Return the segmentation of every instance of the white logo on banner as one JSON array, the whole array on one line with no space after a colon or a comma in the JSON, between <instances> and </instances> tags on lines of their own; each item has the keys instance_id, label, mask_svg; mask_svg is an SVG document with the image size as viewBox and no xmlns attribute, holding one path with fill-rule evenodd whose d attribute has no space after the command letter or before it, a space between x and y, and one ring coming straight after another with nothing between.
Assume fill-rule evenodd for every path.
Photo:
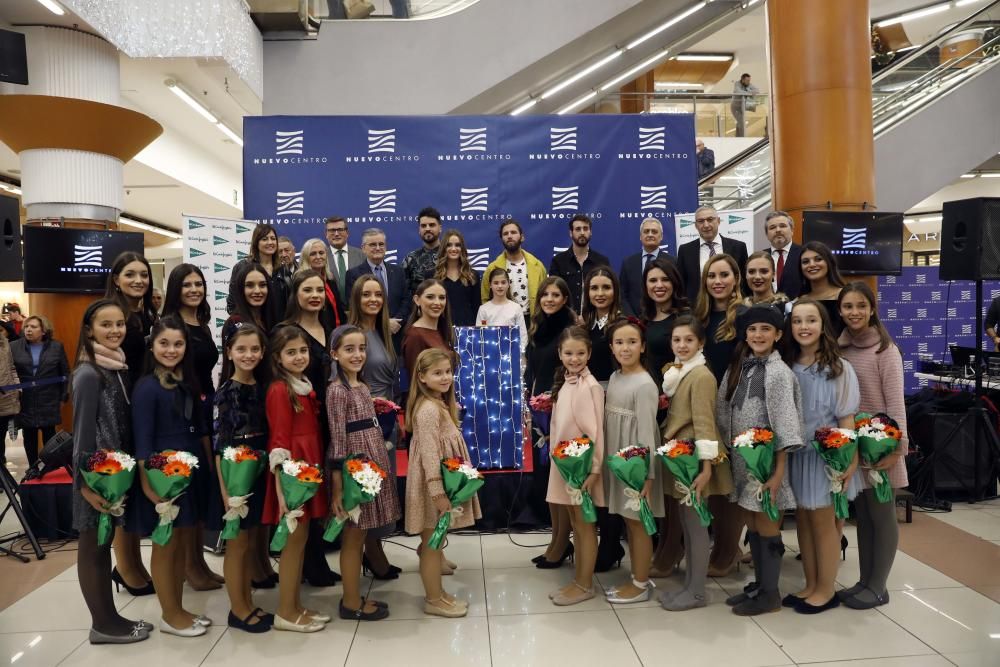
<instances>
[{"instance_id":1,"label":"white logo on banner","mask_svg":"<svg viewBox=\"0 0 1000 667\"><path fill-rule=\"evenodd\" d=\"M926 284L927 280L927 274L923 273L919 273L917 274L916 275L916 284Z\"/></svg>"},{"instance_id":2,"label":"white logo on banner","mask_svg":"<svg viewBox=\"0 0 1000 667\"><path fill-rule=\"evenodd\" d=\"M368 129L368 153L395 153L395 128L391 129L381 130Z\"/></svg>"},{"instance_id":3,"label":"white logo on banner","mask_svg":"<svg viewBox=\"0 0 1000 667\"><path fill-rule=\"evenodd\" d=\"M887 308L887 319L893 320L897 318L897 309L893 308L889 308L888 310Z\"/></svg>"},{"instance_id":4,"label":"white logo on banner","mask_svg":"<svg viewBox=\"0 0 1000 667\"><path fill-rule=\"evenodd\" d=\"M488 187L476 188L466 188L462 187L460 196L461 198L461 212L471 212L475 211L488 212Z\"/></svg>"},{"instance_id":5,"label":"white logo on banner","mask_svg":"<svg viewBox=\"0 0 1000 667\"><path fill-rule=\"evenodd\" d=\"M102 256L102 246L88 246L74 245L74 267L80 268L87 267L99 269L103 267Z\"/></svg>"},{"instance_id":6,"label":"white logo on banner","mask_svg":"<svg viewBox=\"0 0 1000 667\"><path fill-rule=\"evenodd\" d=\"M962 327L962 334L965 335L971 335L972 333L972 325L968 324L963 324Z\"/></svg>"},{"instance_id":7,"label":"white logo on banner","mask_svg":"<svg viewBox=\"0 0 1000 667\"><path fill-rule=\"evenodd\" d=\"M956 318L957 316L957 308L947 308L947 317L950 318Z\"/></svg>"},{"instance_id":8,"label":"white logo on banner","mask_svg":"<svg viewBox=\"0 0 1000 667\"><path fill-rule=\"evenodd\" d=\"M394 265L398 264L398 249L390 249L392 250L387 250L383 260L386 263Z\"/></svg>"},{"instance_id":9,"label":"white logo on banner","mask_svg":"<svg viewBox=\"0 0 1000 667\"><path fill-rule=\"evenodd\" d=\"M639 139L639 151L645 151L657 150L661 151L665 149L665 127L638 127Z\"/></svg>"},{"instance_id":10,"label":"white logo on banner","mask_svg":"<svg viewBox=\"0 0 1000 667\"><path fill-rule=\"evenodd\" d=\"M490 248L469 248L467 251L469 261L473 269L484 273L490 262Z\"/></svg>"},{"instance_id":11,"label":"white logo on banner","mask_svg":"<svg viewBox=\"0 0 1000 667\"><path fill-rule=\"evenodd\" d=\"M932 335L943 335L943 326L941 325L932 325Z\"/></svg>"},{"instance_id":12,"label":"white logo on banner","mask_svg":"<svg viewBox=\"0 0 1000 667\"><path fill-rule=\"evenodd\" d=\"M917 317L920 318L926 318L928 312L926 308L919 308L921 309L917 309Z\"/></svg>"},{"instance_id":13,"label":"white logo on banner","mask_svg":"<svg viewBox=\"0 0 1000 667\"><path fill-rule=\"evenodd\" d=\"M866 236L867 232L866 228L845 228L843 230L843 236L842 249L858 249L862 250L866 249Z\"/></svg>"},{"instance_id":14,"label":"white logo on banner","mask_svg":"<svg viewBox=\"0 0 1000 667\"><path fill-rule=\"evenodd\" d=\"M964 301L968 301L972 299L972 290L960 290L960 300Z\"/></svg>"},{"instance_id":15,"label":"white logo on banner","mask_svg":"<svg viewBox=\"0 0 1000 667\"><path fill-rule=\"evenodd\" d=\"M277 207L276 212L276 216L291 216L296 215L300 216L304 214L304 191L288 192L279 192L276 193L276 203Z\"/></svg>"},{"instance_id":16,"label":"white logo on banner","mask_svg":"<svg viewBox=\"0 0 1000 667\"><path fill-rule=\"evenodd\" d=\"M396 192L396 188L380 190L369 189L368 194L369 210L369 214L382 213L395 213L397 201Z\"/></svg>"},{"instance_id":17,"label":"white logo on banner","mask_svg":"<svg viewBox=\"0 0 1000 667\"><path fill-rule=\"evenodd\" d=\"M553 249L553 257L554 257L560 253L564 252L568 250L568 247L564 247L554 246Z\"/></svg>"},{"instance_id":18,"label":"white logo on banner","mask_svg":"<svg viewBox=\"0 0 1000 667\"><path fill-rule=\"evenodd\" d=\"M279 130L275 132L276 151L276 155L302 155L304 144L304 130L290 131L281 131Z\"/></svg>"},{"instance_id":19,"label":"white logo on banner","mask_svg":"<svg viewBox=\"0 0 1000 667\"><path fill-rule=\"evenodd\" d=\"M913 329L912 325L905 325L902 327L903 335L912 335L913 331Z\"/></svg>"},{"instance_id":20,"label":"white logo on banner","mask_svg":"<svg viewBox=\"0 0 1000 667\"><path fill-rule=\"evenodd\" d=\"M571 186L565 187L553 186L551 191L552 205L553 210L560 210L577 211L579 208L579 186Z\"/></svg>"},{"instance_id":21,"label":"white logo on banner","mask_svg":"<svg viewBox=\"0 0 1000 667\"><path fill-rule=\"evenodd\" d=\"M484 153L487 149L487 128L484 127L480 128L460 128L459 132L460 152L479 151Z\"/></svg>"},{"instance_id":22,"label":"white logo on banner","mask_svg":"<svg viewBox=\"0 0 1000 667\"><path fill-rule=\"evenodd\" d=\"M660 186L640 186L640 195L641 199L640 210L666 210L667 198L667 185Z\"/></svg>"},{"instance_id":23,"label":"white logo on banner","mask_svg":"<svg viewBox=\"0 0 1000 667\"><path fill-rule=\"evenodd\" d=\"M577 127L560 128L552 127L550 130L550 151L558 151L562 150L569 151L577 151Z\"/></svg>"}]
</instances>

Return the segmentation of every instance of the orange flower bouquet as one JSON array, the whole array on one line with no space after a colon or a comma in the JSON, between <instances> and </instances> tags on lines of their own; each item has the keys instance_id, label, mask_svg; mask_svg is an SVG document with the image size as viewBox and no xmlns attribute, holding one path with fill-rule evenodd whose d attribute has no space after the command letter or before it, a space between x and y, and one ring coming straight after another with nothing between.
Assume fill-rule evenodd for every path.
<instances>
[{"instance_id":1,"label":"orange flower bouquet","mask_svg":"<svg viewBox=\"0 0 1000 667\"><path fill-rule=\"evenodd\" d=\"M876 498L879 502L886 503L892 501L892 490L885 471L875 470L871 467L896 450L903 436L897 422L884 413L875 414L859 413L856 417L857 439L860 456L868 470L868 481L874 489Z\"/></svg>"},{"instance_id":2,"label":"orange flower bouquet","mask_svg":"<svg viewBox=\"0 0 1000 667\"><path fill-rule=\"evenodd\" d=\"M839 478L850 466L853 461L857 451L857 433L849 429L823 427L816 430L812 444L824 461L827 476L830 481L830 490L837 518L847 519L849 515L848 500L844 492L844 483Z\"/></svg>"},{"instance_id":3,"label":"orange flower bouquet","mask_svg":"<svg viewBox=\"0 0 1000 667\"><path fill-rule=\"evenodd\" d=\"M735 437L733 441L733 450L745 461L750 477L750 482L756 486L757 490L756 494L763 511L773 521L778 521L781 515L770 496L770 491L761 487L769 480L773 472L777 437L770 429L757 427L746 430Z\"/></svg>"},{"instance_id":4,"label":"orange flower bouquet","mask_svg":"<svg viewBox=\"0 0 1000 667\"><path fill-rule=\"evenodd\" d=\"M104 506L107 512L100 515L98 522L98 545L104 545L110 540L113 530L112 517L121 517L124 512L124 499L134 480L136 460L121 450L100 449L88 457L87 461L81 472L81 477L90 489L106 501Z\"/></svg>"},{"instance_id":5,"label":"orange flower bouquet","mask_svg":"<svg viewBox=\"0 0 1000 667\"><path fill-rule=\"evenodd\" d=\"M278 478L281 493L288 511L279 521L270 544L271 551L282 551L290 535L298 526L298 519L305 514L301 507L316 494L323 481L321 469L316 465L300 460L291 460L289 451L282 449L276 449L271 452L270 459L275 473ZM289 456L283 460L276 462L275 454Z\"/></svg>"},{"instance_id":6,"label":"orange flower bouquet","mask_svg":"<svg viewBox=\"0 0 1000 667\"><path fill-rule=\"evenodd\" d=\"M428 546L432 549L440 549L451 523L452 514L464 512L462 505L473 498L485 482L483 475L468 461L452 457L442 459L440 468L442 475L442 483L446 495L451 505L452 509L442 515L439 519L432 535L428 541Z\"/></svg>"},{"instance_id":7,"label":"orange flower bouquet","mask_svg":"<svg viewBox=\"0 0 1000 667\"><path fill-rule=\"evenodd\" d=\"M592 470L593 444L590 438L585 434L580 437L560 442L552 451L552 464L556 467L566 484L566 489L572 505L580 505L582 517L587 523L596 523L597 519L596 511L591 494L581 488Z\"/></svg>"},{"instance_id":8,"label":"orange flower bouquet","mask_svg":"<svg viewBox=\"0 0 1000 667\"><path fill-rule=\"evenodd\" d=\"M224 447L220 461L220 471L230 501L223 516L224 526L220 539L235 539L239 533L241 519L246 518L249 512L248 499L257 480L265 468L264 453L244 445Z\"/></svg>"},{"instance_id":9,"label":"orange flower bouquet","mask_svg":"<svg viewBox=\"0 0 1000 667\"><path fill-rule=\"evenodd\" d=\"M388 477L386 472L365 454L353 454L344 461L342 469L342 505L346 515L342 517L332 517L323 536L324 540L332 542L337 538L348 520L357 522L360 517L361 504L372 502L381 491L383 483Z\"/></svg>"},{"instance_id":10,"label":"orange flower bouquet","mask_svg":"<svg viewBox=\"0 0 1000 667\"><path fill-rule=\"evenodd\" d=\"M701 526L708 527L712 521L713 517L707 506L706 499L697 497L692 488L695 478L700 474L701 462L695 443L690 440L682 439L671 439L659 447L656 452L665 466L673 476L675 488L685 495L679 503L690 506L697 513Z\"/></svg>"},{"instance_id":11,"label":"orange flower bouquet","mask_svg":"<svg viewBox=\"0 0 1000 667\"><path fill-rule=\"evenodd\" d=\"M173 523L180 511L173 502L191 485L193 470L199 466L197 456L185 451L166 450L149 457L145 462L146 475L150 486L154 493L163 500L154 506L159 519L151 537L152 542L164 547L171 540Z\"/></svg>"}]
</instances>

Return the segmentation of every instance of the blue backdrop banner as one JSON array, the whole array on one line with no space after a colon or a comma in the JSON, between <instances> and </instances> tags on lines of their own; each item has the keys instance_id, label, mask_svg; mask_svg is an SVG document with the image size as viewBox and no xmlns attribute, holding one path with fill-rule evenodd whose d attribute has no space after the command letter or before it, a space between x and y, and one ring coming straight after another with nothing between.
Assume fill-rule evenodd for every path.
<instances>
[{"instance_id":1,"label":"blue backdrop banner","mask_svg":"<svg viewBox=\"0 0 1000 667\"><path fill-rule=\"evenodd\" d=\"M347 116L247 117L244 126L244 217L273 224L299 247L308 237L324 238L324 218L336 214L349 219L352 245L358 245L363 228L379 227L387 231L390 263L420 245L415 217L421 208L432 205L442 213L444 228L457 227L465 236L473 263L480 271L501 251L498 230L503 219L513 216L525 228L525 248L547 264L556 250L569 246L567 222L578 211L594 219L592 247L609 256L616 268L625 256L639 251L638 228L643 218L653 215L663 223L665 248L675 254L673 216L698 206L693 116L672 114L664 115L468 116L413 117L409 116L359 117Z\"/></svg>"}]
</instances>

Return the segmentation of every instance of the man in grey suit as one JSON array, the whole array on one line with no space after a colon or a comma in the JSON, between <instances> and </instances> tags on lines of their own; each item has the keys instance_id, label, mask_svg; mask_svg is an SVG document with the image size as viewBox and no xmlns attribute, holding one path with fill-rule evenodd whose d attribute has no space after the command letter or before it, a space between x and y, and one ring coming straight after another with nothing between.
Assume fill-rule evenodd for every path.
<instances>
[{"instance_id":1,"label":"man in grey suit","mask_svg":"<svg viewBox=\"0 0 1000 667\"><path fill-rule=\"evenodd\" d=\"M346 275L349 270L365 261L365 256L361 249L348 245L348 227L346 219L340 216L331 216L325 220L325 232L329 247L327 258L329 272L336 278L339 294L340 303L347 304L349 299L349 293L346 286Z\"/></svg>"},{"instance_id":2,"label":"man in grey suit","mask_svg":"<svg viewBox=\"0 0 1000 667\"><path fill-rule=\"evenodd\" d=\"M642 295L644 291L642 277L646 264L661 256L667 258L672 264L675 260L665 251L660 248L663 238L662 225L660 221L653 217L647 217L640 225L640 239L642 246L642 252L629 256L623 261L619 275L622 294L622 308L627 315L639 316L641 312Z\"/></svg>"}]
</instances>

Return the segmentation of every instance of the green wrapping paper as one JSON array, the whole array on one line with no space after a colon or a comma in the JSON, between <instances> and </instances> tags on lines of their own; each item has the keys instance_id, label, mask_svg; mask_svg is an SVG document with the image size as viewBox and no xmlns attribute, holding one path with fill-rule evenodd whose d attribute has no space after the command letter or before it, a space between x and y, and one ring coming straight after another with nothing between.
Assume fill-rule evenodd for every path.
<instances>
[{"instance_id":1,"label":"green wrapping paper","mask_svg":"<svg viewBox=\"0 0 1000 667\"><path fill-rule=\"evenodd\" d=\"M290 534L296 530L298 525L298 519L304 514L300 508L316 494L322 481L303 481L279 469L278 475L280 479L281 491L286 507L290 511L279 520L270 544L271 551L282 551L286 545Z\"/></svg>"},{"instance_id":2,"label":"green wrapping paper","mask_svg":"<svg viewBox=\"0 0 1000 667\"><path fill-rule=\"evenodd\" d=\"M689 441L671 441L678 443L678 448L669 455L670 447L664 446L658 449L657 453L663 463L673 476L676 488L686 496L680 502L685 505L689 504L699 517L700 524L704 527L708 527L714 517L709 510L705 498L698 498L692 489L694 479L700 474L701 462L697 455L695 445Z\"/></svg>"},{"instance_id":3,"label":"green wrapping paper","mask_svg":"<svg viewBox=\"0 0 1000 667\"><path fill-rule=\"evenodd\" d=\"M646 499L638 495L642 491L649 473L649 449L642 447L634 447L623 450L607 458L607 464L612 473L634 493L625 495L629 497L626 503L627 508L637 511L641 522L648 535L653 536L657 531L657 524ZM622 456L626 452L636 452L630 456Z\"/></svg>"},{"instance_id":4,"label":"green wrapping paper","mask_svg":"<svg viewBox=\"0 0 1000 667\"><path fill-rule=\"evenodd\" d=\"M551 460L566 483L573 504L580 504L582 517L587 523L597 523L597 513L590 493L582 489L583 484L591 472L593 451L593 444L586 435L574 441L562 441L552 451ZM578 456L571 456L566 453L568 447L575 443L585 441L590 444L588 449Z\"/></svg>"},{"instance_id":5,"label":"green wrapping paper","mask_svg":"<svg viewBox=\"0 0 1000 667\"><path fill-rule=\"evenodd\" d=\"M133 484L136 471L134 467L132 470L122 470L112 475L97 472L81 471L81 477L90 489L106 501L111 513L101 513L98 520L97 544L102 546L108 543L112 536L114 527L113 519L122 515L124 507L120 504Z\"/></svg>"},{"instance_id":6,"label":"green wrapping paper","mask_svg":"<svg viewBox=\"0 0 1000 667\"><path fill-rule=\"evenodd\" d=\"M742 457L752 478L760 485L765 484L773 473L777 436L768 429L756 429L773 434L769 442L754 440L752 446L738 446L734 443L746 434L739 435L734 442L733 451ZM764 513L773 521L778 521L781 515L771 498L770 491L766 489L759 489L758 496Z\"/></svg>"},{"instance_id":7,"label":"green wrapping paper","mask_svg":"<svg viewBox=\"0 0 1000 667\"><path fill-rule=\"evenodd\" d=\"M872 415L865 413L858 413L855 417L856 425L859 429L857 443L860 456L867 469L868 480L873 489L878 502L887 503L893 500L893 492L886 471L874 470L872 467L884 458L894 452L900 443L900 439L896 437L884 437L880 439L865 434L861 429L866 427L866 422L878 420L888 433L899 434L898 424L884 413L879 413Z\"/></svg>"},{"instance_id":8,"label":"green wrapping paper","mask_svg":"<svg viewBox=\"0 0 1000 667\"><path fill-rule=\"evenodd\" d=\"M248 496L255 485L257 480L266 467L267 455L261 451L256 451L257 460L243 460L238 462L229 460L224 457L220 457L220 468L226 491L230 498ZM220 537L227 540L237 538L240 528L241 516L246 516L245 511L241 512L236 508L229 507L224 515L225 524ZM242 507L246 507L245 501Z\"/></svg>"},{"instance_id":9,"label":"green wrapping paper","mask_svg":"<svg viewBox=\"0 0 1000 667\"><path fill-rule=\"evenodd\" d=\"M342 531L344 526L348 520L357 521L360 515L360 505L374 501L377 495L366 492L352 474L350 462L355 461L372 466L381 472L384 480L386 475L367 455L359 454L353 454L345 460L341 470L343 492L342 497L342 505L347 516L340 518L335 516L331 518L323 535L325 541L334 542Z\"/></svg>"},{"instance_id":10,"label":"green wrapping paper","mask_svg":"<svg viewBox=\"0 0 1000 667\"><path fill-rule=\"evenodd\" d=\"M193 479L193 473L189 476L167 476L160 470L147 468L146 473L150 487L157 496L171 502L175 500L186 491ZM172 536L173 523L177 516L178 508L173 505L168 513L159 514L159 520L151 535L152 542L161 546L168 544Z\"/></svg>"},{"instance_id":11,"label":"green wrapping paper","mask_svg":"<svg viewBox=\"0 0 1000 667\"><path fill-rule=\"evenodd\" d=\"M441 464L442 482L445 493L451 504L452 509L446 512L440 517L428 543L431 549L440 549L450 526L453 513L461 509L461 505L473 498L486 481L480 472L477 477L471 477L461 470L459 466L471 468L471 464L455 459L444 459Z\"/></svg>"},{"instance_id":12,"label":"green wrapping paper","mask_svg":"<svg viewBox=\"0 0 1000 667\"><path fill-rule=\"evenodd\" d=\"M831 497L837 518L844 519L849 518L849 504L844 489L846 482L842 483L836 477L845 472L850 466L858 449L856 435L838 447L824 447L823 442L829 438L833 429L827 428L822 428L817 430L811 443L823 460L826 467L827 476L830 480L831 486ZM842 432L847 430L843 429L836 429Z\"/></svg>"}]
</instances>

